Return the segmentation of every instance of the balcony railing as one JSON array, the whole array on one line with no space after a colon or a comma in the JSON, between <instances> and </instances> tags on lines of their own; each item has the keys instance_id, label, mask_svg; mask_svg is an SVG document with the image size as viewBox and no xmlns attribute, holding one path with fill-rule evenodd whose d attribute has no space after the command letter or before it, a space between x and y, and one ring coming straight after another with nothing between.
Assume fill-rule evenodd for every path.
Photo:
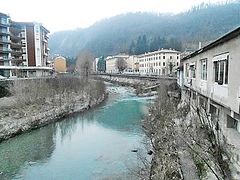
<instances>
[{"instance_id":1,"label":"balcony railing","mask_svg":"<svg viewBox=\"0 0 240 180\"><path fill-rule=\"evenodd\" d=\"M11 43L9 42L11 41L6 38L0 38L0 43Z\"/></svg>"},{"instance_id":2,"label":"balcony railing","mask_svg":"<svg viewBox=\"0 0 240 180\"><path fill-rule=\"evenodd\" d=\"M9 27L10 25L10 24L3 20L0 20L0 26Z\"/></svg>"},{"instance_id":3,"label":"balcony railing","mask_svg":"<svg viewBox=\"0 0 240 180\"><path fill-rule=\"evenodd\" d=\"M13 34L11 34L11 41L16 42L20 42L23 38L24 40L24 37L20 37Z\"/></svg>"},{"instance_id":4,"label":"balcony railing","mask_svg":"<svg viewBox=\"0 0 240 180\"><path fill-rule=\"evenodd\" d=\"M0 61L9 61L11 59L9 57L3 56L4 57L0 57Z\"/></svg>"},{"instance_id":5,"label":"balcony railing","mask_svg":"<svg viewBox=\"0 0 240 180\"><path fill-rule=\"evenodd\" d=\"M12 48L19 49L25 46L24 44L18 43L11 43L11 48L14 49Z\"/></svg>"},{"instance_id":6,"label":"balcony railing","mask_svg":"<svg viewBox=\"0 0 240 180\"><path fill-rule=\"evenodd\" d=\"M6 30L0 30L0 34L6 35L10 35L10 32Z\"/></svg>"},{"instance_id":7,"label":"balcony railing","mask_svg":"<svg viewBox=\"0 0 240 180\"><path fill-rule=\"evenodd\" d=\"M24 53L22 51L18 51L14 50L10 53L13 55L18 56L20 56Z\"/></svg>"},{"instance_id":8,"label":"balcony railing","mask_svg":"<svg viewBox=\"0 0 240 180\"><path fill-rule=\"evenodd\" d=\"M3 53L8 53L12 51L10 48L0 48L0 52Z\"/></svg>"}]
</instances>

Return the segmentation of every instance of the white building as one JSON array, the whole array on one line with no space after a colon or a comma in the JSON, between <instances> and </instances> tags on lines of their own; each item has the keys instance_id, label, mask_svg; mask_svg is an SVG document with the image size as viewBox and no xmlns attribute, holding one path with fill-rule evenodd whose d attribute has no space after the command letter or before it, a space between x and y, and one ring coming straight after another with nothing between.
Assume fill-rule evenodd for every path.
<instances>
[{"instance_id":1,"label":"white building","mask_svg":"<svg viewBox=\"0 0 240 180\"><path fill-rule=\"evenodd\" d=\"M150 52L144 54L138 55L139 67L139 72L140 74L162 75L172 75L176 73L176 69L179 67L180 63L180 52L172 49L161 49L161 50Z\"/></svg>"},{"instance_id":2,"label":"white building","mask_svg":"<svg viewBox=\"0 0 240 180\"><path fill-rule=\"evenodd\" d=\"M239 69L240 65L240 26L238 28L227 34L221 37L215 41L182 59L183 67L183 79L184 89L186 89L186 95L197 102L198 106L203 107L211 118L211 121L218 131L223 135L226 140L224 144L228 143L234 147L232 160L236 166L235 167L240 171L240 159L239 161L240 152L240 79L239 81L240 73ZM240 177L235 178L239 179Z\"/></svg>"},{"instance_id":3,"label":"white building","mask_svg":"<svg viewBox=\"0 0 240 180\"><path fill-rule=\"evenodd\" d=\"M119 73L118 67L117 66L117 62L119 59L123 59L125 62L127 66L127 63L128 65L127 60L129 57L129 55L123 54L118 54L120 55L112 56L108 56L106 59L106 73ZM130 62L129 64L131 64Z\"/></svg>"},{"instance_id":4,"label":"white building","mask_svg":"<svg viewBox=\"0 0 240 180\"><path fill-rule=\"evenodd\" d=\"M139 64L138 59L136 55L132 55L130 56L126 59L127 67L125 70L125 72L135 74L133 73L138 73L139 71Z\"/></svg>"}]
</instances>

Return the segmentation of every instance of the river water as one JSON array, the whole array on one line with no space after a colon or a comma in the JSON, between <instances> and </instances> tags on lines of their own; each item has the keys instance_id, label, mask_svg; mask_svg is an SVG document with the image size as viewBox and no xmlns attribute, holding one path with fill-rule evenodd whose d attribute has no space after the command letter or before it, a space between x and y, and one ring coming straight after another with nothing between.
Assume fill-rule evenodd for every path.
<instances>
[{"instance_id":1,"label":"river water","mask_svg":"<svg viewBox=\"0 0 240 180\"><path fill-rule=\"evenodd\" d=\"M64 119L63 120L13 138L0 144L0 179L6 180L10 179L43 180L71 180L112 179L138 179L131 174L139 165L137 158L137 153L130 151L136 149L140 150L144 148L142 144L143 136L141 129L140 123L147 111L147 108L152 99L146 98L140 98L136 97L131 89L124 87L108 85L108 89L110 93L108 100L104 104L85 113L81 113Z\"/></svg>"}]
</instances>

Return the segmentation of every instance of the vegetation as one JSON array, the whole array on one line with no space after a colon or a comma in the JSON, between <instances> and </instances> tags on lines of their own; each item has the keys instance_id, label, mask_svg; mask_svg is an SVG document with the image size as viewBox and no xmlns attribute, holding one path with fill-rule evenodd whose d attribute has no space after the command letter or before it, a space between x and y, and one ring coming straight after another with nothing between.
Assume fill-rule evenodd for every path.
<instances>
[{"instance_id":1,"label":"vegetation","mask_svg":"<svg viewBox=\"0 0 240 180\"><path fill-rule=\"evenodd\" d=\"M83 48L91 49L92 54L97 57L100 56L114 55L120 52L128 52L131 54L138 54L148 50L151 51L160 48L166 48L170 47L179 50L184 50L187 48L194 49L198 48L198 43L200 40L203 44L215 39L234 28L240 24L240 1L233 1L223 4L202 4L193 8L188 11L174 15L170 14L135 13L129 13L120 15L100 21L85 29L80 29L53 33L50 37L49 41L49 45L53 54L59 54L76 57Z\"/></svg>"},{"instance_id":2,"label":"vegetation","mask_svg":"<svg viewBox=\"0 0 240 180\"><path fill-rule=\"evenodd\" d=\"M82 101L87 100L96 100L102 96L105 92L105 87L104 83L100 81L84 80L82 78L71 76L62 76L64 75L49 79L27 80L17 80L10 86L9 91L11 92L12 96L15 100L14 107L20 107L31 105L43 105L52 107L56 107L64 105L74 106L78 99L82 99Z\"/></svg>"},{"instance_id":3,"label":"vegetation","mask_svg":"<svg viewBox=\"0 0 240 180\"><path fill-rule=\"evenodd\" d=\"M212 115L210 120L210 117L206 112L206 108L204 104L198 106L194 100L184 99L180 101L177 97L176 99L174 93L178 91L176 87L171 85L162 84L159 89L157 98L155 104L151 107L149 115L144 121L143 126L145 132L149 140L153 154L151 161L144 160L144 168L139 172L141 179L183 179L185 174L189 179L199 176L201 180L209 173L217 179L221 180L226 179L232 179L231 172L229 166L230 160L230 156L227 150L228 146L219 127L219 117ZM190 170L186 168L184 164L195 164L196 168ZM194 170L198 170L195 173Z\"/></svg>"},{"instance_id":4,"label":"vegetation","mask_svg":"<svg viewBox=\"0 0 240 180\"><path fill-rule=\"evenodd\" d=\"M125 60L122 58L118 58L116 62L116 67L117 67L119 72L121 73L127 68L127 64Z\"/></svg>"},{"instance_id":5,"label":"vegetation","mask_svg":"<svg viewBox=\"0 0 240 180\"><path fill-rule=\"evenodd\" d=\"M92 70L93 63L94 59L93 55L89 52L91 51L86 50L82 50L80 53L76 62L76 71L83 77L89 78L88 77L89 75Z\"/></svg>"}]
</instances>

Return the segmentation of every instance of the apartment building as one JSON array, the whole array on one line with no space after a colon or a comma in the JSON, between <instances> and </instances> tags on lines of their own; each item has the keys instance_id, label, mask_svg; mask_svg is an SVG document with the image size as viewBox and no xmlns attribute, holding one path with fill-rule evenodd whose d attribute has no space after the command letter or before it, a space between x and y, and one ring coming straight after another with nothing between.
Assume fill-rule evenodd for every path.
<instances>
[{"instance_id":1,"label":"apartment building","mask_svg":"<svg viewBox=\"0 0 240 180\"><path fill-rule=\"evenodd\" d=\"M173 49L160 49L160 50L152 52L149 52L144 54L138 55L139 68L139 72L140 74L149 75L173 75L176 73L176 69L179 67L180 63L180 52Z\"/></svg>"},{"instance_id":2,"label":"apartment building","mask_svg":"<svg viewBox=\"0 0 240 180\"><path fill-rule=\"evenodd\" d=\"M0 14L0 67L5 66L10 66L11 64L10 58L11 58L10 40L10 32L9 30L10 26L10 22L9 24L10 17L8 15L1 13ZM0 75L3 76L7 76L6 72L1 70L1 67L0 70Z\"/></svg>"},{"instance_id":3,"label":"apartment building","mask_svg":"<svg viewBox=\"0 0 240 180\"><path fill-rule=\"evenodd\" d=\"M39 23L31 22L16 22L12 21L8 15L1 13L0 14L1 21L0 26L0 75L7 77L28 77L45 76L49 75L52 69L51 67L48 67L48 56L49 52L48 43L48 33L50 32Z\"/></svg>"},{"instance_id":4,"label":"apartment building","mask_svg":"<svg viewBox=\"0 0 240 180\"><path fill-rule=\"evenodd\" d=\"M230 32L204 47L183 58L182 60L183 66L183 81L185 92L184 94L197 102L198 106L203 107L211 118L211 120L217 130L222 133L227 142L223 142L230 144L234 147L234 155L232 159L237 169L240 170L240 160L239 162L240 151L240 79L239 81L240 73L239 69L240 65L240 26L234 30Z\"/></svg>"}]
</instances>

